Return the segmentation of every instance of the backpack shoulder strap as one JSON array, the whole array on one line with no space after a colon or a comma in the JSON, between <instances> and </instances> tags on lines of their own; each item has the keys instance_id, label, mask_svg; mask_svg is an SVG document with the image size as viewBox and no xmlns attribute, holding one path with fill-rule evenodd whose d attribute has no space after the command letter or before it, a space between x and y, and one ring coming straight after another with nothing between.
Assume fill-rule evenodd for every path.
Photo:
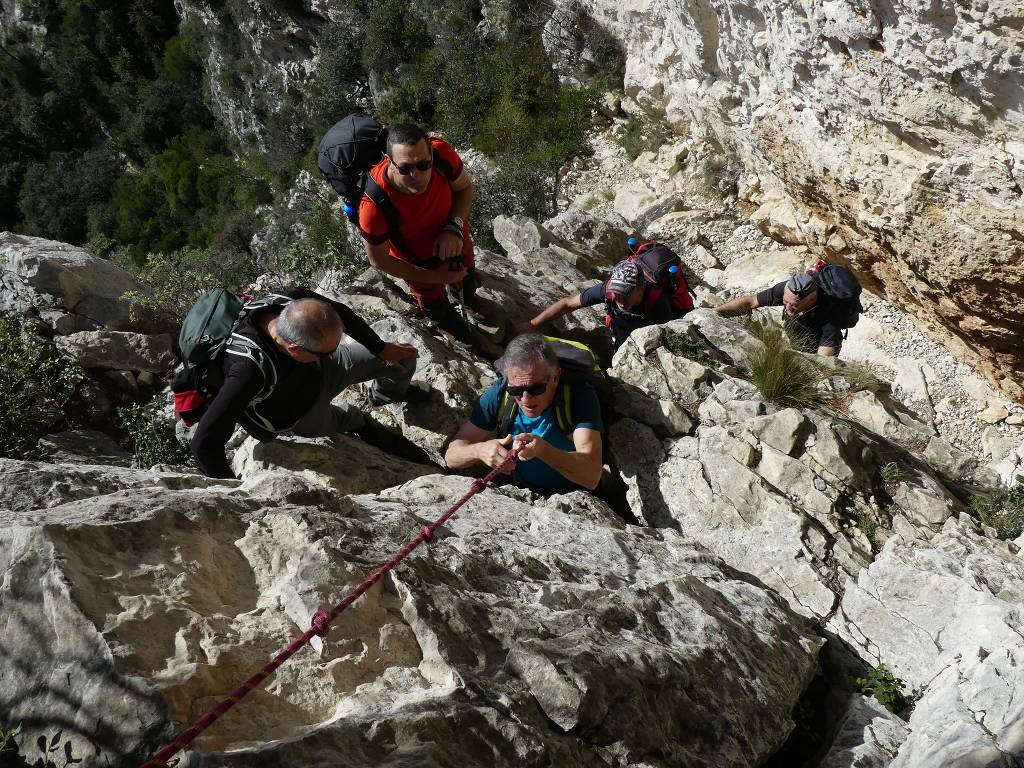
<instances>
[{"instance_id":1,"label":"backpack shoulder strap","mask_svg":"<svg viewBox=\"0 0 1024 768\"><path fill-rule=\"evenodd\" d=\"M502 397L500 401L498 412L498 419L496 431L496 438L502 439L511 433L512 424L518 411L518 403L515 398L510 397L506 387L502 391Z\"/></svg>"},{"instance_id":2,"label":"backpack shoulder strap","mask_svg":"<svg viewBox=\"0 0 1024 768\"><path fill-rule=\"evenodd\" d=\"M387 193L369 172L365 182L364 193L383 213L387 222L389 237L398 250L410 257L411 252L405 239L400 230L400 224L398 212Z\"/></svg>"},{"instance_id":3,"label":"backpack shoulder strap","mask_svg":"<svg viewBox=\"0 0 1024 768\"><path fill-rule=\"evenodd\" d=\"M560 384L560 392L556 394L556 402L555 413L557 425L562 433L567 437L571 438L574 431L574 424L572 416L572 385Z\"/></svg>"},{"instance_id":4,"label":"backpack shoulder strap","mask_svg":"<svg viewBox=\"0 0 1024 768\"><path fill-rule=\"evenodd\" d=\"M258 394L250 401L250 405L260 402L270 396L276 386L278 379L277 371L270 356L252 339L237 333L232 333L225 349L225 353L249 359L255 363L259 369L263 378L263 384Z\"/></svg>"}]
</instances>

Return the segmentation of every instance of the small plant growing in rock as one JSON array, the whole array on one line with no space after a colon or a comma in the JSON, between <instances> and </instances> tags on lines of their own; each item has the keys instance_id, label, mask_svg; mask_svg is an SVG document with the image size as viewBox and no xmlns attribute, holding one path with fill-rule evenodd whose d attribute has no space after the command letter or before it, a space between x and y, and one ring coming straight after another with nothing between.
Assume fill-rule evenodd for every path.
<instances>
[{"instance_id":1,"label":"small plant growing in rock","mask_svg":"<svg viewBox=\"0 0 1024 768\"><path fill-rule=\"evenodd\" d=\"M894 676L890 670L882 663L868 671L867 677L855 679L858 691L867 696L873 696L888 710L894 714L902 711L910 704L910 700L904 693L906 686L905 682Z\"/></svg>"},{"instance_id":2,"label":"small plant growing in rock","mask_svg":"<svg viewBox=\"0 0 1024 768\"><path fill-rule=\"evenodd\" d=\"M29 325L14 314L0 313L0 389L3 393L0 403L0 456L19 459L30 458L40 437L59 428L66 420L65 408L81 375L80 369L60 356L53 344L37 335Z\"/></svg>"},{"instance_id":3,"label":"small plant growing in rock","mask_svg":"<svg viewBox=\"0 0 1024 768\"><path fill-rule=\"evenodd\" d=\"M0 729L0 765L5 765L7 758L5 754L15 753L17 750L15 739L21 732L20 725L8 730Z\"/></svg>"},{"instance_id":4,"label":"small plant growing in rock","mask_svg":"<svg viewBox=\"0 0 1024 768\"><path fill-rule=\"evenodd\" d=\"M970 505L985 524L994 528L999 539L1016 539L1024 530L1024 475L1017 475L1013 486L999 488L988 496L973 496L970 500Z\"/></svg>"},{"instance_id":5,"label":"small plant growing in rock","mask_svg":"<svg viewBox=\"0 0 1024 768\"><path fill-rule=\"evenodd\" d=\"M769 318L749 318L746 323L747 328L764 346L752 356L749 362L750 377L764 399L782 406L806 407L825 404L831 399L821 390L828 377L821 367L792 347L783 324Z\"/></svg>"},{"instance_id":6,"label":"small plant growing in rock","mask_svg":"<svg viewBox=\"0 0 1024 768\"><path fill-rule=\"evenodd\" d=\"M881 467L879 471L879 475L884 485L888 488L898 485L903 476L902 469L899 463L895 461L890 461Z\"/></svg>"},{"instance_id":7,"label":"small plant growing in rock","mask_svg":"<svg viewBox=\"0 0 1024 768\"><path fill-rule=\"evenodd\" d=\"M687 358L707 367L712 367L716 366L716 361L709 353L709 346L705 340L693 337L686 333L666 329L663 338L664 346L673 354Z\"/></svg>"},{"instance_id":8,"label":"small plant growing in rock","mask_svg":"<svg viewBox=\"0 0 1024 768\"><path fill-rule=\"evenodd\" d=\"M631 117L617 136L618 143L622 146L630 160L634 160L645 151L655 151L667 141L668 131L663 124L643 118Z\"/></svg>"},{"instance_id":9,"label":"small plant growing in rock","mask_svg":"<svg viewBox=\"0 0 1024 768\"><path fill-rule=\"evenodd\" d=\"M880 385L880 380L874 370L868 363L860 362L853 362L847 364L843 375L851 392L856 392L866 390L875 391Z\"/></svg>"},{"instance_id":10,"label":"small plant growing in rock","mask_svg":"<svg viewBox=\"0 0 1024 768\"><path fill-rule=\"evenodd\" d=\"M165 464L183 466L191 466L193 462L190 452L176 437L173 421L168 420L164 413L165 400L163 395L157 395L150 402L117 408L119 426L128 434L133 452L133 465L140 468L148 468L158 464Z\"/></svg>"},{"instance_id":11,"label":"small plant growing in rock","mask_svg":"<svg viewBox=\"0 0 1024 768\"><path fill-rule=\"evenodd\" d=\"M876 537L878 527L878 523L872 514L866 512L861 515L859 522L859 527L861 531L873 547L877 546Z\"/></svg>"}]
</instances>

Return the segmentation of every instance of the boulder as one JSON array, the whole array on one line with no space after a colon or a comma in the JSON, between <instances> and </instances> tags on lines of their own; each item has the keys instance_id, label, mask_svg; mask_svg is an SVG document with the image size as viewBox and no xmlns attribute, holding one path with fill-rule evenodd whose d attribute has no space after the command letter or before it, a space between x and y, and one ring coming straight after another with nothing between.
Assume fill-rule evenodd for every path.
<instances>
[{"instance_id":1,"label":"boulder","mask_svg":"<svg viewBox=\"0 0 1024 768\"><path fill-rule=\"evenodd\" d=\"M638 231L643 231L648 224L672 212L680 210L685 206L676 194L659 195L642 182L636 182L619 187L614 200L614 211Z\"/></svg>"},{"instance_id":2,"label":"boulder","mask_svg":"<svg viewBox=\"0 0 1024 768\"><path fill-rule=\"evenodd\" d=\"M620 227L582 211L569 209L544 222L544 227L562 239L595 254L599 262L598 266L602 266L606 269L627 255L627 233Z\"/></svg>"},{"instance_id":3,"label":"boulder","mask_svg":"<svg viewBox=\"0 0 1024 768\"><path fill-rule=\"evenodd\" d=\"M55 343L62 354L69 357L82 367L122 371L146 371L154 373L167 373L179 362L174 350L174 339L170 334L146 335L137 333L113 331L83 331L62 337L56 337Z\"/></svg>"},{"instance_id":4,"label":"boulder","mask_svg":"<svg viewBox=\"0 0 1024 768\"><path fill-rule=\"evenodd\" d=\"M131 466L132 456L107 434L94 430L73 430L45 436L38 441L37 448L41 459L54 464L98 464L127 467Z\"/></svg>"},{"instance_id":5,"label":"boulder","mask_svg":"<svg viewBox=\"0 0 1024 768\"><path fill-rule=\"evenodd\" d=\"M48 312L52 327L60 333L103 329L114 331L166 332L171 331L154 318L145 318L134 322L129 315L130 306L121 297L130 291L148 295L149 289L133 276L110 261L95 257L81 248L67 244L8 232L0 232L0 271L4 276L4 290L0 292L0 311L26 312L32 307Z\"/></svg>"},{"instance_id":6,"label":"boulder","mask_svg":"<svg viewBox=\"0 0 1024 768\"><path fill-rule=\"evenodd\" d=\"M793 726L789 714L814 672L821 639L774 594L671 532L628 530L603 506L581 493L533 501L487 489L442 527L431 547L421 547L337 619L325 639L316 638L193 744L187 762L197 766L306 765L325 761L364 767L392 763L577 765L686 763L695 753L707 767L762 762L779 747ZM138 764L304 631L317 608L334 604L468 488L469 478L426 476L376 495L345 496L286 472L268 472L202 489L173 475L137 471L144 487L111 470L84 497L77 485L55 485L53 468L9 462L1 466L47 494L22 494L20 511L0 515L0 594L6 609L4 654L0 654L0 701L6 716L25 725L17 740L27 755L38 737L60 735L57 747L90 766L125 759Z\"/></svg>"}]
</instances>

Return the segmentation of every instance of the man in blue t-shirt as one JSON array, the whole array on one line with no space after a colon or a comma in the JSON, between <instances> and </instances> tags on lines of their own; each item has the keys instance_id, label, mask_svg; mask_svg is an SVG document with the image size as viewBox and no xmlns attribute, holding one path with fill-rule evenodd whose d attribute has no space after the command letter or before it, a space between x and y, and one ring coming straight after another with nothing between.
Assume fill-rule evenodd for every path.
<instances>
[{"instance_id":1,"label":"man in blue t-shirt","mask_svg":"<svg viewBox=\"0 0 1024 768\"><path fill-rule=\"evenodd\" d=\"M512 340L503 357L503 376L488 389L477 403L468 421L460 427L446 451L445 460L450 468L464 468L480 462L492 468L500 466L512 448L519 450L518 461L505 470L515 484L545 494L596 489L602 477L602 421L597 393L589 383L569 385L568 400L560 387L561 370L554 352L541 335L526 334ZM507 436L497 436L505 392L517 405ZM557 411L561 408L568 423L560 427ZM564 413L566 401L571 413Z\"/></svg>"}]
</instances>

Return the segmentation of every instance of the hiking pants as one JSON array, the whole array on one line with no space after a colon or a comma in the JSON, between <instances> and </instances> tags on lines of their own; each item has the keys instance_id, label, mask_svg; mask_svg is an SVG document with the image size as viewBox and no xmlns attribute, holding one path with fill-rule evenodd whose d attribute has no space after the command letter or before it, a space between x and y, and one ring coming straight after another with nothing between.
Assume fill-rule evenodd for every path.
<instances>
[{"instance_id":1,"label":"hiking pants","mask_svg":"<svg viewBox=\"0 0 1024 768\"><path fill-rule=\"evenodd\" d=\"M292 428L292 433L305 437L329 436L339 432L353 432L363 427L365 420L363 414L355 407L332 405L332 400L345 389L354 384L374 380L369 395L375 404L386 404L402 399L415 371L416 358L406 358L401 369L390 366L354 340L347 339L341 343L330 357L321 361L321 382L319 395L311 408Z\"/></svg>"}]
</instances>

